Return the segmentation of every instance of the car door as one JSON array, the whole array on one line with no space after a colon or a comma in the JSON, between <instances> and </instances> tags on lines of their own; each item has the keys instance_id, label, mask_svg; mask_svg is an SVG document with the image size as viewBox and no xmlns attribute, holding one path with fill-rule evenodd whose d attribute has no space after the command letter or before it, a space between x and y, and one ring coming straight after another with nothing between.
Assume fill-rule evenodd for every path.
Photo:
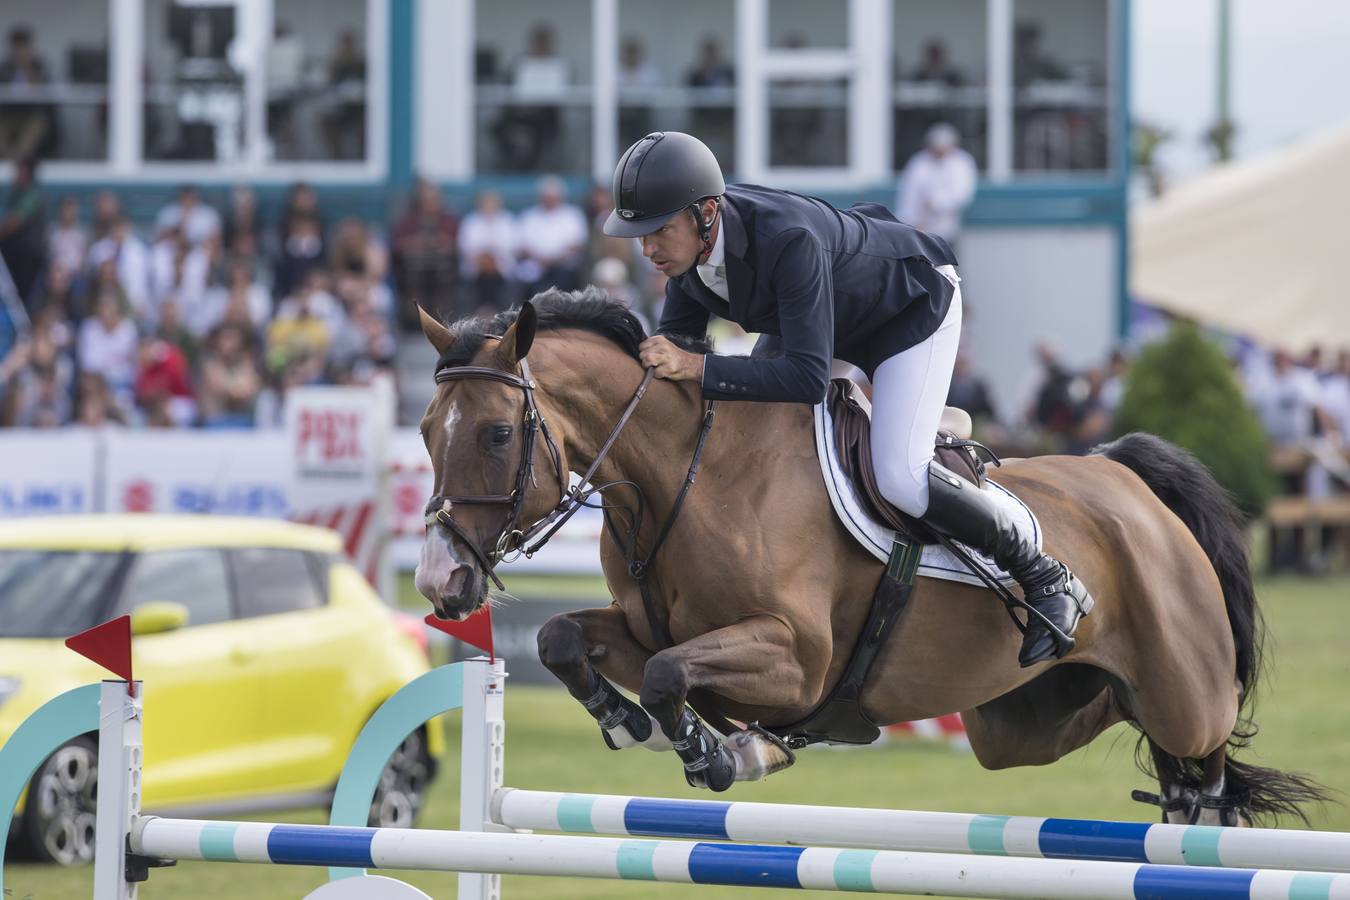
<instances>
[{"instance_id":1,"label":"car door","mask_svg":"<svg viewBox=\"0 0 1350 900\"><path fill-rule=\"evenodd\" d=\"M131 613L141 604L155 602L180 603L188 612L187 626L172 631L137 636L133 642L136 675L145 682L146 722L144 728L145 780L144 805L149 808L213 802L249 794L257 762L251 750L259 732L262 671L256 650L248 641L247 623L240 621L231 595L226 559L218 548L146 550L131 563L118 604L119 613Z\"/></svg>"},{"instance_id":2,"label":"car door","mask_svg":"<svg viewBox=\"0 0 1350 900\"><path fill-rule=\"evenodd\" d=\"M266 762L266 769L259 772L259 784L277 792L299 792L332 786L350 748L346 725L353 716L346 680L359 676L362 622L327 603L326 564L316 555L288 548L235 548L229 554L242 615L249 624L252 642L261 650L266 691L259 708L261 737L257 755Z\"/></svg>"}]
</instances>

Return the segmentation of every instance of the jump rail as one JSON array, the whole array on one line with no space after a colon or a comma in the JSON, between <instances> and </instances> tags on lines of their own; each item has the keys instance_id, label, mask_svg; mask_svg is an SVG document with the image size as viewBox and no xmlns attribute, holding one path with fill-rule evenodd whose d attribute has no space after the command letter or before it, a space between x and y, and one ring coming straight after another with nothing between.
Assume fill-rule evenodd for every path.
<instances>
[{"instance_id":1,"label":"jump rail","mask_svg":"<svg viewBox=\"0 0 1350 900\"><path fill-rule=\"evenodd\" d=\"M1114 862L967 856L875 850L622 839L618 838L282 825L259 823L181 820L140 817L133 824L129 843L133 852L153 857L231 862L544 875L789 889L818 889L876 893L939 894L979 898L1062 898L1066 900L1131 900L1138 898L1238 898L1294 900L1313 897L1350 897L1350 875L1144 865Z\"/></svg>"},{"instance_id":2,"label":"jump rail","mask_svg":"<svg viewBox=\"0 0 1350 900\"><path fill-rule=\"evenodd\" d=\"M1350 833L1121 822L743 802L729 802L561 793L504 788L493 797L492 820L510 829L802 845L832 845L885 850L1220 867L1350 872Z\"/></svg>"},{"instance_id":3,"label":"jump rail","mask_svg":"<svg viewBox=\"0 0 1350 900\"><path fill-rule=\"evenodd\" d=\"M410 684L373 717L352 751L328 827L157 818L140 814L141 684L107 681L97 690L101 756L95 900L134 900L147 863L181 859L330 867L330 881L310 894L311 900L419 900L427 895L397 880L366 874L365 869L423 869L460 872L459 896L468 900L498 900L500 873L890 893L940 893L960 897L1053 898L1261 898L1265 900L1350 900L1350 834L1204 827L554 793L504 788L503 666L477 659L432 671ZM370 793L397 740L417 724L454 708L463 708L461 832L364 828ZM80 715L65 714L75 691L33 715L23 742L0 748L0 760L18 761L13 779L0 772L0 797L39 759L69 737L85 732L94 715L91 690L83 689ZM520 833L528 828L572 832L566 836Z\"/></svg>"}]
</instances>

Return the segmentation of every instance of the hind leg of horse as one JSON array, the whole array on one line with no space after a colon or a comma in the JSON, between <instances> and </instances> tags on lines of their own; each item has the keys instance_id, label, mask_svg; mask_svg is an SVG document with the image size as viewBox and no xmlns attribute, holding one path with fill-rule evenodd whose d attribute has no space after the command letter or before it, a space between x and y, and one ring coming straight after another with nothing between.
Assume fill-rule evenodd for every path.
<instances>
[{"instance_id":1,"label":"hind leg of horse","mask_svg":"<svg viewBox=\"0 0 1350 900\"><path fill-rule=\"evenodd\" d=\"M1155 771L1159 779L1160 791L1156 796L1143 792L1134 792L1134 799L1161 807L1163 822L1173 824L1194 824L1224 826L1244 826L1249 824L1243 813L1241 800L1227 795L1227 746L1222 745L1201 759L1177 759L1149 741Z\"/></svg>"},{"instance_id":2,"label":"hind leg of horse","mask_svg":"<svg viewBox=\"0 0 1350 900\"><path fill-rule=\"evenodd\" d=\"M607 674L627 687L641 684L644 668L651 655L632 636L623 613L616 605L601 609L589 609L553 616L540 630L538 637L539 658L598 722L607 745L613 750L638 746L657 751L672 749L670 743L644 710L617 690L607 678Z\"/></svg>"},{"instance_id":3,"label":"hind leg of horse","mask_svg":"<svg viewBox=\"0 0 1350 900\"><path fill-rule=\"evenodd\" d=\"M688 783L721 792L737 780L753 780L787 767L794 759L785 746L754 730L738 732L724 743L685 705L691 690L709 691L734 703L789 710L809 706L820 693L825 672L806 672L793 634L780 619L769 616L753 616L733 625L701 635L652 656L645 669L639 700L673 744L684 765Z\"/></svg>"},{"instance_id":4,"label":"hind leg of horse","mask_svg":"<svg viewBox=\"0 0 1350 900\"><path fill-rule=\"evenodd\" d=\"M1082 664L1063 664L1052 668L1031 681L962 715L966 731L977 760L986 768L997 769L1015 766L1048 764L1085 745L1122 718L1106 673L1093 666Z\"/></svg>"}]
</instances>

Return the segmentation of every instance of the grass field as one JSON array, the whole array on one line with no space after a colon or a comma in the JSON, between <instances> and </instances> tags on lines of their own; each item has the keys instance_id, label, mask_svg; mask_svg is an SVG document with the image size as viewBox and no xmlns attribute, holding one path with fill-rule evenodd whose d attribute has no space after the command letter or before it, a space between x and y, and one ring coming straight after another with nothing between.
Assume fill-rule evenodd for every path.
<instances>
[{"instance_id":1,"label":"grass field","mask_svg":"<svg viewBox=\"0 0 1350 900\"><path fill-rule=\"evenodd\" d=\"M1133 769L1134 733L1120 726L1088 747L1049 767L984 772L969 754L933 745L900 741L872 748L804 752L795 768L759 784L737 785L727 796L731 799L1152 821L1153 810L1129 801L1131 788L1157 789ZM1342 795L1350 791L1350 705L1341 693L1350 683L1350 577L1323 580L1267 579L1259 587L1270 630L1267 679L1257 707L1262 732L1245 758L1266 765L1309 772ZM522 788L691 797L674 757L637 751L612 753L604 748L590 719L558 689L516 687L507 692L508 751L506 782ZM154 871L140 895L148 900L201 900L299 898L321 882L320 871L269 866L181 863L174 869ZM639 883L507 877L504 892L507 897L552 900L591 898L719 898L769 896L766 892ZM72 900L91 896L91 872L16 864L6 870L7 898L38 900ZM430 828L455 828L457 811L457 758L452 755L433 789L421 825ZM454 897L453 874L393 873L439 898ZM1309 811L1315 828L1350 830L1350 807L1334 805ZM325 822L325 811L314 809L260 819L314 823ZM518 580L507 586L521 597L543 588L556 593L557 584ZM450 723L452 748L458 746L457 724ZM819 892L793 892L794 896L838 896Z\"/></svg>"}]
</instances>

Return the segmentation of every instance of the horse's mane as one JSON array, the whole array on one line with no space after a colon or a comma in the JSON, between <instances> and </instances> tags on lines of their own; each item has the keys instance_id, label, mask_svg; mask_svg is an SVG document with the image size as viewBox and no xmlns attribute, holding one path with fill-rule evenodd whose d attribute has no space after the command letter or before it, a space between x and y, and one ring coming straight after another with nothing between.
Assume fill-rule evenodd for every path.
<instances>
[{"instance_id":1,"label":"horse's mane","mask_svg":"<svg viewBox=\"0 0 1350 900\"><path fill-rule=\"evenodd\" d=\"M629 309L599 288L587 287L577 291L564 291L552 288L531 298L537 314L537 329L554 331L571 328L589 331L613 342L634 359L638 358L638 346L647 336L643 325ZM475 357L487 338L501 337L519 316L519 306L496 314L463 318L448 326L457 339L437 360L437 370L466 365ZM699 353L712 352L712 341L707 335L697 338L669 333L668 338L683 349Z\"/></svg>"}]
</instances>

